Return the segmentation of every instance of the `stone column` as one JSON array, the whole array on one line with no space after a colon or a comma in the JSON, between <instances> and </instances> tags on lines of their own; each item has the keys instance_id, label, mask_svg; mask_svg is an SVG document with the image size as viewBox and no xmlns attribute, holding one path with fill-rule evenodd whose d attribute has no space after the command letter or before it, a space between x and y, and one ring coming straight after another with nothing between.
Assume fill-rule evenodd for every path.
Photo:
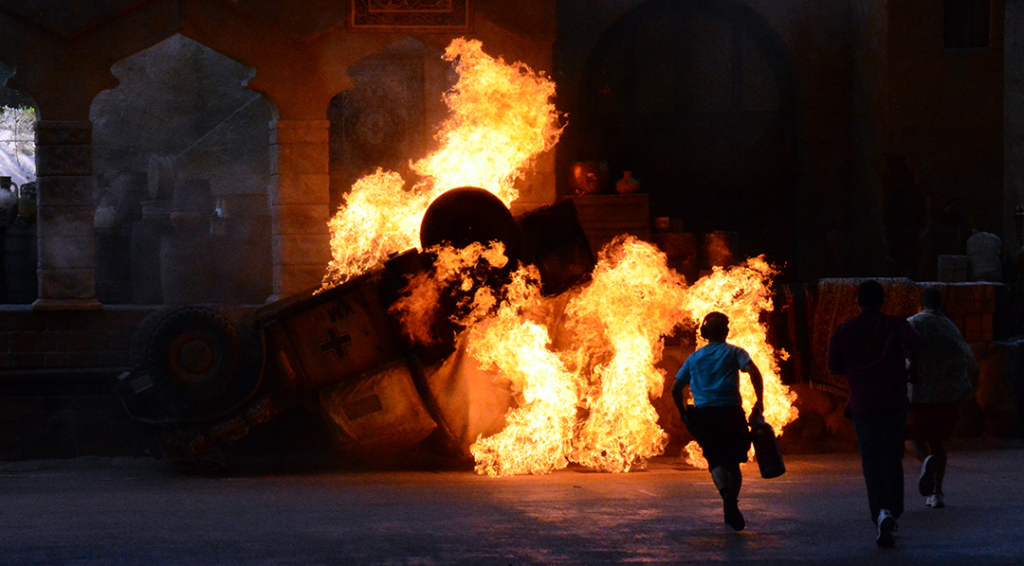
<instances>
[{"instance_id":1,"label":"stone column","mask_svg":"<svg viewBox=\"0 0 1024 566\"><path fill-rule=\"evenodd\" d=\"M91 122L87 120L61 121L44 121L38 122L36 131L38 272L39 297L33 304L33 308L39 310L80 310L101 308L95 293L95 253L92 156L91 151Z\"/></svg>"},{"instance_id":2,"label":"stone column","mask_svg":"<svg viewBox=\"0 0 1024 566\"><path fill-rule=\"evenodd\" d=\"M270 148L271 162L271 175L268 195L272 221L274 295L269 300L276 300L320 285L330 257L328 223L329 216L329 173L328 120L280 120L272 124Z\"/></svg>"}]
</instances>

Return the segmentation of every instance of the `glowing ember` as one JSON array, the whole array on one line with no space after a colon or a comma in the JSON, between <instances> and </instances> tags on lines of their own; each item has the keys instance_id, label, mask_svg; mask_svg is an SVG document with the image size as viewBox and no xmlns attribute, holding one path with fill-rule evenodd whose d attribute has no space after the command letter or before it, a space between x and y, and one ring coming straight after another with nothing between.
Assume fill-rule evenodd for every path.
<instances>
[{"instance_id":1,"label":"glowing ember","mask_svg":"<svg viewBox=\"0 0 1024 566\"><path fill-rule=\"evenodd\" d=\"M380 170L357 181L330 222L332 259L321 284L326 289L342 283L384 261L391 255L419 246L418 231L425 210L436 197L448 190L461 186L476 186L492 192L508 206L518 196L513 184L533 163L538 155L554 146L562 132L558 114L551 100L555 90L555 83L521 63L508 65L483 53L481 42L456 39L447 48L444 58L453 62L460 79L444 98L451 113L434 137L442 144L435 153L412 164L412 169L424 177L407 191L400 174Z\"/></svg>"}]
</instances>

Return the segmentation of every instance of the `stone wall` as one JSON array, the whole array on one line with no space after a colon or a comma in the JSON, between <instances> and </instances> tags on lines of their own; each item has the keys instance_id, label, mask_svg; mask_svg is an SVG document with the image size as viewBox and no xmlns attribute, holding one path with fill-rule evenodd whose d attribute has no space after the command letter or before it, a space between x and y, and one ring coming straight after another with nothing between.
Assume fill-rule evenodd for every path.
<instances>
[{"instance_id":1,"label":"stone wall","mask_svg":"<svg viewBox=\"0 0 1024 566\"><path fill-rule=\"evenodd\" d=\"M39 311L27 306L0 306L0 461L13 460L65 458L84 456L140 456L152 453L148 438L127 413L119 398L113 394L113 380L129 366L129 355L132 337L139 322L157 307L110 306L97 310L67 311ZM234 306L223 313L233 320L252 309Z\"/></svg>"},{"instance_id":2,"label":"stone wall","mask_svg":"<svg viewBox=\"0 0 1024 566\"><path fill-rule=\"evenodd\" d=\"M116 397L111 394L110 383L128 363L129 344L135 327L149 311L141 308L114 308L80 311L33 311L30 307L0 306L0 460L63 458L90 455L138 455L144 452L141 438Z\"/></svg>"}]
</instances>

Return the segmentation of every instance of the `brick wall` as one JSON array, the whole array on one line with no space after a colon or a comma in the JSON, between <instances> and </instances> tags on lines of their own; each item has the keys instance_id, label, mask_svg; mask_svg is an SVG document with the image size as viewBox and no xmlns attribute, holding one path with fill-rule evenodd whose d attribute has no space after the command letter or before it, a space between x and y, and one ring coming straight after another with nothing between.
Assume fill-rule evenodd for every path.
<instances>
[{"instance_id":1,"label":"brick wall","mask_svg":"<svg viewBox=\"0 0 1024 566\"><path fill-rule=\"evenodd\" d=\"M128 366L128 350L135 326L153 309L145 307L109 307L99 310L71 311L33 311L29 306L2 306L0 310L0 382L5 374L35 370L56 370L94 368L122 368Z\"/></svg>"},{"instance_id":2,"label":"brick wall","mask_svg":"<svg viewBox=\"0 0 1024 566\"><path fill-rule=\"evenodd\" d=\"M136 327L157 306L108 306L98 310L70 311L37 311L28 306L2 305L0 309L0 461L67 458L83 456L144 456L153 448L148 437L128 415L112 388L113 380L128 366L131 340ZM240 307L223 313L233 320L252 309Z\"/></svg>"}]
</instances>

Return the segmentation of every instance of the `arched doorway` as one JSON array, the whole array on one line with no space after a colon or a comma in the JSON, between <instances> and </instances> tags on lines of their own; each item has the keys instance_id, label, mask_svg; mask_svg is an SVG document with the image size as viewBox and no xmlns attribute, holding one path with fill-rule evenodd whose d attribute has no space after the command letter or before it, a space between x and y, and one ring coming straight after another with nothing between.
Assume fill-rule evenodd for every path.
<instances>
[{"instance_id":1,"label":"arched doorway","mask_svg":"<svg viewBox=\"0 0 1024 566\"><path fill-rule=\"evenodd\" d=\"M785 266L792 276L801 254L798 233L802 213L797 163L798 130L796 88L790 60L779 37L760 15L747 6L728 0L702 0L686 2L651 0L630 11L606 32L590 55L581 83L579 111L566 130L574 153L582 159L607 160L613 181L628 169L641 180L643 191L650 195L651 216L680 219L684 230L698 235L720 230L739 233L739 252L745 256L765 253L769 261Z\"/></svg>"},{"instance_id":2,"label":"arched doorway","mask_svg":"<svg viewBox=\"0 0 1024 566\"><path fill-rule=\"evenodd\" d=\"M111 71L121 81L118 87L100 93L93 101L90 114L93 124L93 155L96 189L97 298L107 304L211 303L260 304L272 293L271 243L267 193L270 176L269 127L274 111L270 101L245 87L256 71L180 34L114 64Z\"/></svg>"}]
</instances>

